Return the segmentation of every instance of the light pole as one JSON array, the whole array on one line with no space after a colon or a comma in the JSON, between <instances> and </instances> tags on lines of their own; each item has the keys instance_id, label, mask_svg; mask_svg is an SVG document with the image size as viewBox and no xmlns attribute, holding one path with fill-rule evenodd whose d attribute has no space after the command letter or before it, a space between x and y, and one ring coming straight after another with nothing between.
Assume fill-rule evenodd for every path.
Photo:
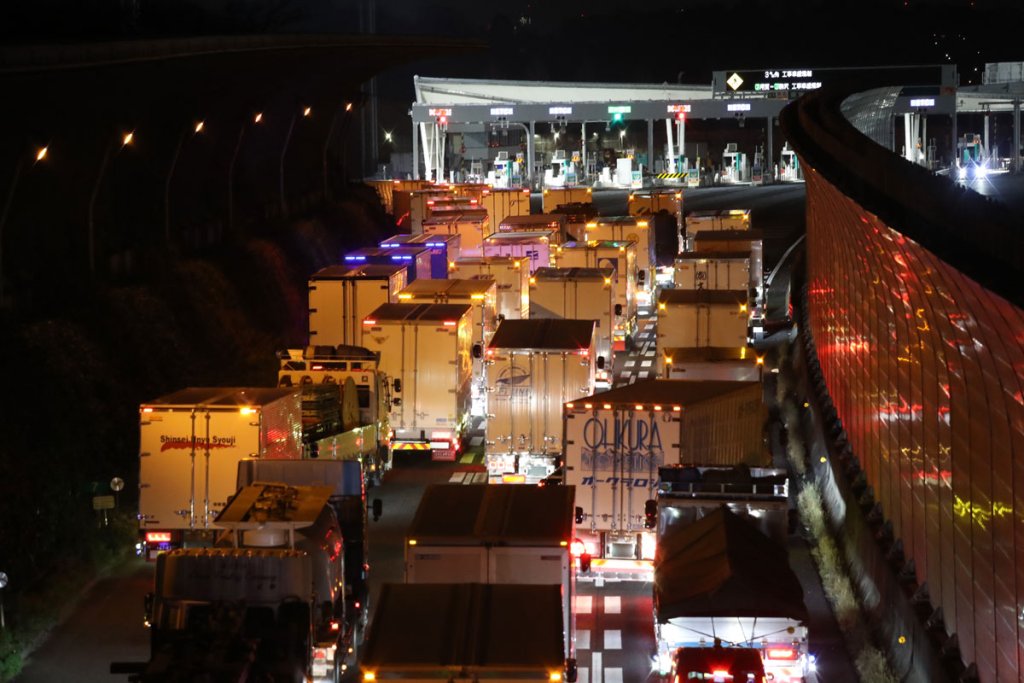
<instances>
[{"instance_id":1,"label":"light pole","mask_svg":"<svg viewBox=\"0 0 1024 683\"><path fill-rule=\"evenodd\" d=\"M90 274L95 276L95 224L94 220L95 204L106 169L114 152L115 144L120 142L119 150L134 143L134 131L130 131L121 135L121 137L112 139L106 147L96 179L94 183L88 207L88 254Z\"/></svg>"},{"instance_id":2,"label":"light pole","mask_svg":"<svg viewBox=\"0 0 1024 683\"><path fill-rule=\"evenodd\" d=\"M297 114L293 113L291 116L279 159L279 184L280 202L282 217L287 218L288 213L286 196L285 191L285 159L296 120ZM308 118L312 112L311 107L303 107L302 114L303 118Z\"/></svg>"},{"instance_id":3,"label":"light pole","mask_svg":"<svg viewBox=\"0 0 1024 683\"><path fill-rule=\"evenodd\" d=\"M3 244L4 230L11 206L13 202L13 198L28 156L21 154L16 165L9 190L0 217L0 308L4 307L4 296L3 285L4 281L3 264ZM35 150L33 164L44 161L48 155L48 147L44 146Z\"/></svg>"},{"instance_id":4,"label":"light pole","mask_svg":"<svg viewBox=\"0 0 1024 683\"><path fill-rule=\"evenodd\" d=\"M174 151L165 181L164 198L165 244L170 244L170 232L171 228L170 209L170 196L172 179L183 145L190 129L186 128L180 135ZM191 128L193 135L198 135L203 132L205 125L204 120L198 120Z\"/></svg>"},{"instance_id":5,"label":"light pole","mask_svg":"<svg viewBox=\"0 0 1024 683\"><path fill-rule=\"evenodd\" d=\"M227 224L228 232L234 233L234 175L237 160L248 125L248 119L242 121L236 144L229 164L228 175L228 217ZM261 123L263 119L263 112L258 112L252 118L253 123L257 125Z\"/></svg>"},{"instance_id":6,"label":"light pole","mask_svg":"<svg viewBox=\"0 0 1024 683\"><path fill-rule=\"evenodd\" d=\"M352 110L353 106L351 102L347 102L336 109L323 144L321 152L322 170L322 177L325 202L330 202L332 197L329 178L328 159L328 154L329 146L339 119L339 115L344 111L346 115Z\"/></svg>"}]
</instances>

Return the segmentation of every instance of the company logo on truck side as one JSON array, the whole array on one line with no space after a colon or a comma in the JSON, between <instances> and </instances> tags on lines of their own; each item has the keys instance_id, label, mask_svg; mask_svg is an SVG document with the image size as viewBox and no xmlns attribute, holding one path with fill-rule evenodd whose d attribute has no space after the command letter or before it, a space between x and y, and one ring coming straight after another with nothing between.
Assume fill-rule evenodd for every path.
<instances>
[{"instance_id":1,"label":"company logo on truck side","mask_svg":"<svg viewBox=\"0 0 1024 683\"><path fill-rule=\"evenodd\" d=\"M581 454L581 470L587 472L619 470L625 472L656 472L656 468L664 462L664 450L657 417L634 420L609 419L593 415L583 426L584 447ZM669 415L663 415L660 421L669 422L673 420ZM617 481L628 481L629 479L611 478Z\"/></svg>"},{"instance_id":2,"label":"company logo on truck side","mask_svg":"<svg viewBox=\"0 0 1024 683\"><path fill-rule=\"evenodd\" d=\"M232 448L236 446L236 436L225 437L211 436L208 444L206 439L202 437L195 437L194 442L195 449L205 449ZM191 449L193 446L193 441L192 437L186 436L173 436L161 435L160 439L161 443L161 452L174 449Z\"/></svg>"},{"instance_id":3,"label":"company logo on truck side","mask_svg":"<svg viewBox=\"0 0 1024 683\"><path fill-rule=\"evenodd\" d=\"M501 370L495 382L495 389L494 398L498 400L527 399L531 398L532 388L529 382L531 376L527 370L513 364Z\"/></svg>"},{"instance_id":4,"label":"company logo on truck side","mask_svg":"<svg viewBox=\"0 0 1024 683\"><path fill-rule=\"evenodd\" d=\"M582 478L580 486L591 486L595 484L608 484L613 486L618 485L634 488L651 488L655 486L659 483L658 479L610 477L604 478L597 478L590 476Z\"/></svg>"}]
</instances>

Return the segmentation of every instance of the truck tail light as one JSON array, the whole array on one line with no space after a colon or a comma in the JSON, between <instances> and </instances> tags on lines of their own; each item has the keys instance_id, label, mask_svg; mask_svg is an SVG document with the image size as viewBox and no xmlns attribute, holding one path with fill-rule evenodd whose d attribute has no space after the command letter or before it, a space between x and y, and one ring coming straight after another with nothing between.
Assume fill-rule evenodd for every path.
<instances>
[{"instance_id":1,"label":"truck tail light","mask_svg":"<svg viewBox=\"0 0 1024 683\"><path fill-rule=\"evenodd\" d=\"M502 474L502 484L520 484L525 483L525 475L521 474Z\"/></svg>"},{"instance_id":2,"label":"truck tail light","mask_svg":"<svg viewBox=\"0 0 1024 683\"><path fill-rule=\"evenodd\" d=\"M766 652L766 658L776 660L787 660L792 661L798 659L798 654L796 650L792 648L769 648Z\"/></svg>"},{"instance_id":3,"label":"truck tail light","mask_svg":"<svg viewBox=\"0 0 1024 683\"><path fill-rule=\"evenodd\" d=\"M170 543L172 539L172 534L168 531L151 531L145 533L145 539L148 544L153 544Z\"/></svg>"},{"instance_id":4,"label":"truck tail light","mask_svg":"<svg viewBox=\"0 0 1024 683\"><path fill-rule=\"evenodd\" d=\"M371 319L364 319L363 324L369 326L375 325L378 321Z\"/></svg>"}]
</instances>

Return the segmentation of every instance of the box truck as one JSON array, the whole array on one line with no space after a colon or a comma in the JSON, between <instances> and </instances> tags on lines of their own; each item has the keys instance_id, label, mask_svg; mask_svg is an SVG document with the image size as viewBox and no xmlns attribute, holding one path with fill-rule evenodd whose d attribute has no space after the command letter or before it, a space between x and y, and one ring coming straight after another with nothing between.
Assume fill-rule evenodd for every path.
<instances>
[{"instance_id":1,"label":"box truck","mask_svg":"<svg viewBox=\"0 0 1024 683\"><path fill-rule=\"evenodd\" d=\"M360 660L363 681L399 681L406 683L469 682L506 683L576 681L576 665L565 658L565 630L561 613L561 595L557 585L498 585L442 583L438 584L384 584Z\"/></svg>"},{"instance_id":2,"label":"box truck","mask_svg":"<svg viewBox=\"0 0 1024 683\"><path fill-rule=\"evenodd\" d=\"M530 215L530 189L510 189L486 188L479 198L479 205L488 212L491 226L499 225L509 217L526 215Z\"/></svg>"},{"instance_id":3,"label":"box truck","mask_svg":"<svg viewBox=\"0 0 1024 683\"><path fill-rule=\"evenodd\" d=\"M594 204L588 201L587 203L573 203L560 205L551 211L549 215L564 215L566 222L566 239L572 241L585 241L585 234L586 224L596 218L599 214Z\"/></svg>"},{"instance_id":4,"label":"box truck","mask_svg":"<svg viewBox=\"0 0 1024 683\"><path fill-rule=\"evenodd\" d=\"M159 552L188 544L210 543L213 520L234 492L238 462L243 458L300 459L303 453L301 391L297 388L186 388L140 404L139 488L140 553L152 560Z\"/></svg>"},{"instance_id":5,"label":"box truck","mask_svg":"<svg viewBox=\"0 0 1024 683\"><path fill-rule=\"evenodd\" d=\"M464 210L437 214L432 216L424 221L421 233L433 235L460 235L460 254L468 256L481 256L481 246L484 239L490 232L490 224L487 212L483 210Z\"/></svg>"},{"instance_id":6,"label":"box truck","mask_svg":"<svg viewBox=\"0 0 1024 683\"><path fill-rule=\"evenodd\" d=\"M752 318L760 320L764 317L763 247L762 232L755 230L738 231L734 230L726 231L706 231L697 234L693 241L692 251L698 255L710 255L724 252L728 253L743 252L749 255L749 263L751 307Z\"/></svg>"},{"instance_id":7,"label":"box truck","mask_svg":"<svg viewBox=\"0 0 1024 683\"><path fill-rule=\"evenodd\" d=\"M348 252L343 258L344 264L349 266L370 265L401 265L407 267L407 281L411 282L419 278L429 278L431 273L430 252L425 248L419 248L412 246L404 246L395 248L367 247L358 249Z\"/></svg>"},{"instance_id":8,"label":"box truck","mask_svg":"<svg viewBox=\"0 0 1024 683\"><path fill-rule=\"evenodd\" d=\"M662 351L662 378L697 381L710 380L761 382L763 373L763 358L752 349L746 346L738 347L697 347L667 348Z\"/></svg>"},{"instance_id":9,"label":"box truck","mask_svg":"<svg viewBox=\"0 0 1024 683\"><path fill-rule=\"evenodd\" d=\"M616 314L616 325L613 331L613 342L615 351L622 351L632 344L637 325L637 303L635 295L637 271L635 243L614 241L589 241L587 242L569 242L555 248L554 263L557 268L587 268L610 269L614 271L613 281L615 294Z\"/></svg>"},{"instance_id":10,"label":"box truck","mask_svg":"<svg viewBox=\"0 0 1024 683\"><path fill-rule=\"evenodd\" d=\"M405 451L429 451L432 459L452 461L461 449L461 437L467 425L471 400L473 326L472 307L466 304L422 304L401 303L381 305L363 320L365 344L369 349L380 353L380 368L392 382L392 407L389 419L393 433L391 445L393 453Z\"/></svg>"},{"instance_id":11,"label":"box truck","mask_svg":"<svg viewBox=\"0 0 1024 683\"><path fill-rule=\"evenodd\" d=\"M456 260L449 265L449 279L465 279L488 278L495 280L496 290L496 311L499 318L510 319L525 319L529 317L530 305L530 263L526 257L464 257Z\"/></svg>"},{"instance_id":12,"label":"box truck","mask_svg":"<svg viewBox=\"0 0 1024 683\"><path fill-rule=\"evenodd\" d=\"M748 341L750 318L747 290L693 290L665 289L660 292L658 298L658 323L656 333L658 364L657 371L659 375L664 372L664 359L668 348L727 347L740 347L746 345Z\"/></svg>"},{"instance_id":13,"label":"box truck","mask_svg":"<svg viewBox=\"0 0 1024 683\"><path fill-rule=\"evenodd\" d=\"M381 248L408 247L421 247L430 251L430 270L429 279L446 279L450 262L459 258L461 237L457 234L453 235L421 234L413 235L394 235L380 243Z\"/></svg>"},{"instance_id":14,"label":"box truck","mask_svg":"<svg viewBox=\"0 0 1024 683\"><path fill-rule=\"evenodd\" d=\"M378 265L344 266L337 265L323 268L312 275L308 283L308 312L310 345L342 345L362 346L362 329L361 322L369 313L382 304L396 302L398 293L407 285L407 268L403 265Z\"/></svg>"},{"instance_id":15,"label":"box truck","mask_svg":"<svg viewBox=\"0 0 1024 683\"><path fill-rule=\"evenodd\" d=\"M581 268L540 268L530 279L530 318L557 318L587 320L595 320L596 386L610 387L614 363L613 334L617 321L613 273L611 269Z\"/></svg>"},{"instance_id":16,"label":"box truck","mask_svg":"<svg viewBox=\"0 0 1024 683\"><path fill-rule=\"evenodd\" d=\"M562 444L562 405L593 392L595 384L595 322L591 320L531 319L503 321L488 344L485 357L488 409L485 445L485 460L490 482L498 483L509 480L530 484L541 482L561 466Z\"/></svg>"},{"instance_id":17,"label":"box truck","mask_svg":"<svg viewBox=\"0 0 1024 683\"><path fill-rule=\"evenodd\" d=\"M666 284L670 283L675 255L684 250L686 245L683 227L683 194L681 190L663 189L637 190L629 194L628 213L646 219L652 231L657 268L656 278L659 284Z\"/></svg>"},{"instance_id":18,"label":"box truck","mask_svg":"<svg viewBox=\"0 0 1024 683\"><path fill-rule=\"evenodd\" d=\"M432 484L426 488L408 531L405 552L406 583L417 584L437 583L551 585L560 587L563 619L566 628L565 657L573 658L575 637L572 608L575 592L575 572L571 541L574 537L574 488L569 486L503 486L447 484Z\"/></svg>"},{"instance_id":19,"label":"box truck","mask_svg":"<svg viewBox=\"0 0 1024 683\"><path fill-rule=\"evenodd\" d=\"M743 382L656 380L646 380L564 404L565 484L577 486L576 507L577 534L594 560L593 567L597 571L620 570L637 578L648 577L655 548L659 467L676 463L729 466L740 464L766 468L772 462L763 440L765 415L760 384Z\"/></svg>"},{"instance_id":20,"label":"box truck","mask_svg":"<svg viewBox=\"0 0 1024 683\"><path fill-rule=\"evenodd\" d=\"M750 266L751 256L749 251L710 251L708 252L683 252L676 257L673 283L676 289L695 290L699 289L720 290L735 290L750 289L761 282L761 275L752 273Z\"/></svg>"},{"instance_id":21,"label":"box truck","mask_svg":"<svg viewBox=\"0 0 1024 683\"><path fill-rule=\"evenodd\" d=\"M585 241L605 241L623 243L633 242L635 246L636 262L636 285L634 289L634 297L639 307L648 308L652 305L652 299L655 288L655 277L657 265L654 240L647 219L630 216L596 218L586 224Z\"/></svg>"},{"instance_id":22,"label":"box truck","mask_svg":"<svg viewBox=\"0 0 1024 683\"><path fill-rule=\"evenodd\" d=\"M503 232L492 233L484 240L482 254L486 257L498 257L503 256L517 258L528 258L530 262L530 273L541 267L550 267L552 263L552 250L559 240L556 230L543 230L530 232Z\"/></svg>"},{"instance_id":23,"label":"box truck","mask_svg":"<svg viewBox=\"0 0 1024 683\"><path fill-rule=\"evenodd\" d=\"M561 205L592 202L592 189L584 187L574 187L572 188L544 188L542 196L542 212L546 214L553 213L555 209Z\"/></svg>"},{"instance_id":24,"label":"box truck","mask_svg":"<svg viewBox=\"0 0 1024 683\"><path fill-rule=\"evenodd\" d=\"M427 188L410 192L408 196L408 221L409 231L414 234L424 232L423 224L431 215L432 207L437 200L443 200L451 196L450 190L443 186L432 186ZM398 224L402 226L403 222L399 219ZM398 202L396 198L396 207Z\"/></svg>"},{"instance_id":25,"label":"box truck","mask_svg":"<svg viewBox=\"0 0 1024 683\"><path fill-rule=\"evenodd\" d=\"M551 244L559 244L567 240L566 217L561 214L533 214L531 215L520 215L506 217L498 226L496 232L504 233L509 232L542 232L553 231L557 232L557 242L552 240Z\"/></svg>"}]
</instances>

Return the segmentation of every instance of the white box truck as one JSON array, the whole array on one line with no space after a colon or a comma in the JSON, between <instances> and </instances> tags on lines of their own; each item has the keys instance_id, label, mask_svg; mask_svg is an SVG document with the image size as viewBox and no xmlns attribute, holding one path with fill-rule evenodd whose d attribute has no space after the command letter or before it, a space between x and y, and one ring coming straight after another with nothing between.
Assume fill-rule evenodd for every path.
<instances>
[{"instance_id":1,"label":"white box truck","mask_svg":"<svg viewBox=\"0 0 1024 683\"><path fill-rule=\"evenodd\" d=\"M761 382L763 373L763 358L752 349L746 346L739 347L701 347L667 348L663 350L661 358L663 366L662 378L696 381L711 380Z\"/></svg>"},{"instance_id":2,"label":"white box truck","mask_svg":"<svg viewBox=\"0 0 1024 683\"><path fill-rule=\"evenodd\" d=\"M654 237L648 219L631 216L619 216L615 217L598 217L586 224L585 241L633 242L635 246L636 262L636 285L634 289L634 297L639 307L648 308L652 305L652 300L655 288L657 262L656 258Z\"/></svg>"},{"instance_id":3,"label":"white box truck","mask_svg":"<svg viewBox=\"0 0 1024 683\"><path fill-rule=\"evenodd\" d=\"M631 343L637 327L637 303L635 295L637 271L635 243L614 241L590 241L586 242L569 242L555 248L554 263L557 268L589 268L610 269L614 271L615 304L623 311L616 314L616 324L613 334L614 351L624 351Z\"/></svg>"},{"instance_id":4,"label":"white box truck","mask_svg":"<svg viewBox=\"0 0 1024 683\"><path fill-rule=\"evenodd\" d=\"M422 233L434 235L460 235L460 254L468 256L481 256L481 247L484 237L490 233L490 222L486 210L478 210L464 210L440 213L434 214L423 222Z\"/></svg>"},{"instance_id":5,"label":"white box truck","mask_svg":"<svg viewBox=\"0 0 1024 683\"><path fill-rule=\"evenodd\" d=\"M526 257L467 257L457 259L449 265L449 279L466 279L489 278L495 280L496 290L496 311L498 316L507 319L525 319L529 317L530 305L530 263Z\"/></svg>"},{"instance_id":6,"label":"white box truck","mask_svg":"<svg viewBox=\"0 0 1024 683\"><path fill-rule=\"evenodd\" d=\"M396 247L366 247L354 250L346 254L343 258L345 265L353 266L364 265L398 265L407 267L407 279L410 283L418 278L431 278L431 253L427 248L411 245Z\"/></svg>"},{"instance_id":7,"label":"white box truck","mask_svg":"<svg viewBox=\"0 0 1024 683\"><path fill-rule=\"evenodd\" d=\"M728 252L685 252L678 255L675 262L674 283L676 289L695 290L699 289L722 290L734 290L749 289L761 280L760 274L754 275L750 270L750 251L732 251Z\"/></svg>"},{"instance_id":8,"label":"white box truck","mask_svg":"<svg viewBox=\"0 0 1024 683\"><path fill-rule=\"evenodd\" d=\"M238 462L245 458L298 459L303 456L301 391L297 388L186 388L140 404L139 491L140 548L149 560L159 552L192 543L209 543L212 539L212 522L234 492Z\"/></svg>"},{"instance_id":9,"label":"white box truck","mask_svg":"<svg viewBox=\"0 0 1024 683\"><path fill-rule=\"evenodd\" d=\"M575 635L572 608L575 592L575 573L571 542L574 537L574 488L570 486L510 486L436 484L427 486L408 531L405 552L406 584L460 583L546 585L559 586L563 619L566 626L565 657L573 658Z\"/></svg>"},{"instance_id":10,"label":"white box truck","mask_svg":"<svg viewBox=\"0 0 1024 683\"><path fill-rule=\"evenodd\" d=\"M312 275L308 283L308 312L310 345L336 346L340 344L356 346L362 346L362 330L361 321L372 311L380 305L397 301L397 294L407 285L407 272L404 265L370 265L348 266L335 265L323 268Z\"/></svg>"},{"instance_id":11,"label":"white box truck","mask_svg":"<svg viewBox=\"0 0 1024 683\"><path fill-rule=\"evenodd\" d=\"M512 481L534 485L549 476L561 465L562 445L562 407L564 403L593 393L595 384L595 322L591 320L532 319L503 321L487 346L485 363L487 376L488 410L485 445L485 461L490 481L496 483Z\"/></svg>"},{"instance_id":12,"label":"white box truck","mask_svg":"<svg viewBox=\"0 0 1024 683\"><path fill-rule=\"evenodd\" d=\"M599 571L622 571L635 578L650 578L650 562L655 552L659 467L680 462L713 465L743 464L764 467L772 462L763 440L765 415L760 384L745 382L646 380L564 404L565 484L576 486L577 534L594 560L592 568Z\"/></svg>"},{"instance_id":13,"label":"white box truck","mask_svg":"<svg viewBox=\"0 0 1024 683\"><path fill-rule=\"evenodd\" d=\"M727 230L725 231L706 231L697 234L693 241L692 251L699 255L727 252L743 252L749 254L750 289L752 322L763 327L764 309L763 256L763 247L762 232L755 230Z\"/></svg>"},{"instance_id":14,"label":"white box truck","mask_svg":"<svg viewBox=\"0 0 1024 683\"><path fill-rule=\"evenodd\" d=\"M591 203L593 200L591 188L581 187L574 187L572 188L544 188L542 198L542 212L546 214L551 213L559 206L568 204L585 203Z\"/></svg>"},{"instance_id":15,"label":"white box truck","mask_svg":"<svg viewBox=\"0 0 1024 683\"><path fill-rule=\"evenodd\" d=\"M659 375L664 371L664 359L669 348L740 347L746 345L748 341L750 318L747 290L695 290L665 289L658 294L658 323L656 333L656 341L658 361L657 371Z\"/></svg>"},{"instance_id":16,"label":"white box truck","mask_svg":"<svg viewBox=\"0 0 1024 683\"><path fill-rule=\"evenodd\" d=\"M468 423L471 396L473 323L471 306L465 304L413 304L399 303L380 306L362 321L366 348L381 353L380 369L391 379L392 403L390 424L394 433L391 444L393 453L412 451L429 451L433 459L452 461L461 449L461 437Z\"/></svg>"},{"instance_id":17,"label":"white box truck","mask_svg":"<svg viewBox=\"0 0 1024 683\"><path fill-rule=\"evenodd\" d=\"M451 196L450 191L444 187L434 187L408 192L408 219L411 233L418 234L424 231L423 222L431 216L431 210L434 204L438 199L443 200ZM399 224L403 224L402 215L396 215L396 219ZM396 214L400 203L395 195Z\"/></svg>"},{"instance_id":18,"label":"white box truck","mask_svg":"<svg viewBox=\"0 0 1024 683\"><path fill-rule=\"evenodd\" d=\"M566 242L567 238L567 223L566 216L562 214L533 214L531 215L519 215L506 217L498 226L496 232L502 233L511 232L540 232L557 231L557 241L551 244Z\"/></svg>"},{"instance_id":19,"label":"white box truck","mask_svg":"<svg viewBox=\"0 0 1024 683\"><path fill-rule=\"evenodd\" d=\"M554 246L560 241L557 231L553 230L543 230L541 231L506 232L492 233L484 240L482 254L486 257L493 257L504 256L516 258L528 258L530 262L530 270L532 274L537 268L551 266Z\"/></svg>"},{"instance_id":20,"label":"white box truck","mask_svg":"<svg viewBox=\"0 0 1024 683\"><path fill-rule=\"evenodd\" d=\"M530 189L510 189L486 188L479 197L479 205L488 212L491 226L499 225L509 216L530 215Z\"/></svg>"},{"instance_id":21,"label":"white box truck","mask_svg":"<svg viewBox=\"0 0 1024 683\"><path fill-rule=\"evenodd\" d=\"M613 278L615 273L610 269L582 268L541 268L530 279L530 318L557 318L587 320L595 320L596 368L595 382L597 386L610 387L614 362L613 335L617 319Z\"/></svg>"}]
</instances>

